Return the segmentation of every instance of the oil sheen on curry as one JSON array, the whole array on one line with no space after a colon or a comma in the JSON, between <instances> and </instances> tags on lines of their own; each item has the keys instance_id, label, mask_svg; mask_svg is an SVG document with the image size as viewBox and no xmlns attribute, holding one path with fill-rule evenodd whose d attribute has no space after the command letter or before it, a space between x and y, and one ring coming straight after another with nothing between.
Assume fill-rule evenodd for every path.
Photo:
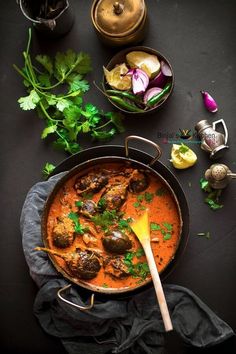
<instances>
[{"instance_id":1,"label":"oil sheen on curry","mask_svg":"<svg viewBox=\"0 0 236 354\"><path fill-rule=\"evenodd\" d=\"M107 290L118 289L134 289L150 281L150 273L144 252L137 238L130 228L130 223L143 213L145 209L149 209L149 215L151 239L151 244L158 271L162 272L173 258L179 243L181 231L181 216L176 200L168 186L158 176L153 174L147 169L138 169L130 164L122 163L105 163L97 167L89 168L82 174L77 174L68 179L54 197L48 213L46 225L47 242L48 248L40 249L50 253L57 266L76 283L95 288Z\"/></svg>"}]
</instances>

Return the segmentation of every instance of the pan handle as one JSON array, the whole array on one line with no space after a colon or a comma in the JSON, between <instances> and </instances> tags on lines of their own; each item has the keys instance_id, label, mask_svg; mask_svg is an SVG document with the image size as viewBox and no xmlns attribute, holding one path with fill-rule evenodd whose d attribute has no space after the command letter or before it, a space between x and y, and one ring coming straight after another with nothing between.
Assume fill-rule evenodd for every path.
<instances>
[{"instance_id":1,"label":"pan handle","mask_svg":"<svg viewBox=\"0 0 236 354\"><path fill-rule=\"evenodd\" d=\"M62 298L62 293L71 287L71 284L69 284L58 290L57 295L59 298L59 299L68 304L77 308L82 311L90 310L94 305L94 294L91 295L90 304L91 305L83 306L75 304L72 302L68 300L66 300L63 296Z\"/></svg>"},{"instance_id":2,"label":"pan handle","mask_svg":"<svg viewBox=\"0 0 236 354\"><path fill-rule=\"evenodd\" d=\"M156 150L156 155L151 161L148 165L150 166L154 164L161 156L162 152L160 146L152 141L142 137L134 135L130 135L125 138L125 153L127 158L129 158L129 147L128 147L130 139L131 140L136 140L144 142L149 144L153 146Z\"/></svg>"}]
</instances>

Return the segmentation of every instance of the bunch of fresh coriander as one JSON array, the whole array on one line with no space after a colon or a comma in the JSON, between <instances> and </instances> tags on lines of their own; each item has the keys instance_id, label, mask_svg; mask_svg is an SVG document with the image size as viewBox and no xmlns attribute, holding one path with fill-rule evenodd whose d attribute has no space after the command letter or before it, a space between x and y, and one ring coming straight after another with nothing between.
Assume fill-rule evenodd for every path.
<instances>
[{"instance_id":1,"label":"bunch of fresh coriander","mask_svg":"<svg viewBox=\"0 0 236 354\"><path fill-rule=\"evenodd\" d=\"M44 118L45 124L41 137L43 140L50 135L54 137L53 146L72 154L80 151L81 147L78 140L80 134L87 134L94 139L104 141L111 138L118 132L124 132L121 113L111 112L105 113L91 103L84 103L83 97L90 87L88 82L84 78L87 73L91 71L91 60L88 54L82 52L76 53L70 49L65 52L57 52L54 59L46 55L37 55L35 59L39 65L36 67L31 58L30 52L31 34L31 29L29 29L29 37L26 51L23 52L24 62L24 66L21 70L18 66L12 65L23 78L23 82L28 92L27 96L19 98L18 102L23 110L31 110L36 109L40 118Z\"/></svg>"}]
</instances>

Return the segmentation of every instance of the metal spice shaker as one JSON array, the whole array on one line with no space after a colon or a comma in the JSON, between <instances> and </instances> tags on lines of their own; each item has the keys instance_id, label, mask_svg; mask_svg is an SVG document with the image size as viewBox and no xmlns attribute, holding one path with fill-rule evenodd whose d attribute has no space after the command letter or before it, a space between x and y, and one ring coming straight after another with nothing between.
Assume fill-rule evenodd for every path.
<instances>
[{"instance_id":1,"label":"metal spice shaker","mask_svg":"<svg viewBox=\"0 0 236 354\"><path fill-rule=\"evenodd\" d=\"M226 187L232 179L236 179L236 173L232 173L232 172L226 165L222 164L212 164L209 169L207 169L205 173L205 177L208 181L211 187L215 189L222 189Z\"/></svg>"},{"instance_id":2,"label":"metal spice shaker","mask_svg":"<svg viewBox=\"0 0 236 354\"><path fill-rule=\"evenodd\" d=\"M201 148L207 152L210 153L210 158L212 159L216 159L222 156L225 151L230 147L226 145L228 140L228 131L225 123L223 119L221 119L216 121L211 124L206 120L202 120L197 123L195 127L195 129L200 137L201 139ZM221 132L216 131L216 125L221 123L224 129L224 134L220 133Z\"/></svg>"}]
</instances>

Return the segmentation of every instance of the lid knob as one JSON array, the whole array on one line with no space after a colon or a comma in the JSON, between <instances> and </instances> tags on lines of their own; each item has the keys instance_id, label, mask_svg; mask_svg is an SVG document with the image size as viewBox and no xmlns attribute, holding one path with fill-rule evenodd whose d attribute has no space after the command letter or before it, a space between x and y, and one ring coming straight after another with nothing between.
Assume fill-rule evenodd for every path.
<instances>
[{"instance_id":1,"label":"lid knob","mask_svg":"<svg viewBox=\"0 0 236 354\"><path fill-rule=\"evenodd\" d=\"M116 15L119 15L123 12L124 8L124 4L122 4L117 1L113 4L114 12Z\"/></svg>"}]
</instances>

